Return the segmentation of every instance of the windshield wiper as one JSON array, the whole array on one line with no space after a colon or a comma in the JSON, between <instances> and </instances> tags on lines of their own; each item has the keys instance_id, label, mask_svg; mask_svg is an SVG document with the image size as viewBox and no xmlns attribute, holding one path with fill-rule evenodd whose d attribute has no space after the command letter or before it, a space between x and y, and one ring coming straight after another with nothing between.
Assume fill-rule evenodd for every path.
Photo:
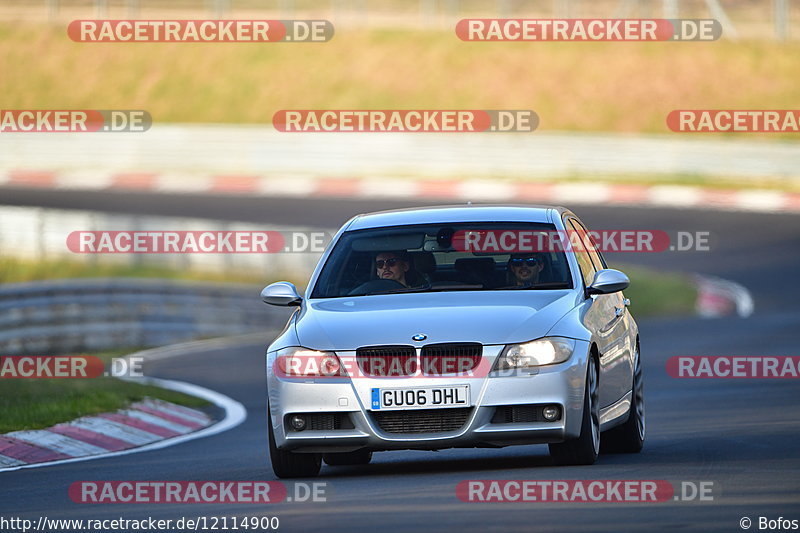
<instances>
[{"instance_id":1,"label":"windshield wiper","mask_svg":"<svg viewBox=\"0 0 800 533\"><path fill-rule=\"evenodd\" d=\"M421 287L410 287L385 291L373 292L367 293L367 295L387 294L408 293L433 292L461 291L466 290L483 290L485 286L478 284L460 284L456 285L429 285Z\"/></svg>"},{"instance_id":2,"label":"windshield wiper","mask_svg":"<svg viewBox=\"0 0 800 533\"><path fill-rule=\"evenodd\" d=\"M390 290L371 293L369 294L387 294L405 293L426 292L432 287L429 285L421 287L408 287Z\"/></svg>"},{"instance_id":3,"label":"windshield wiper","mask_svg":"<svg viewBox=\"0 0 800 533\"><path fill-rule=\"evenodd\" d=\"M517 285L497 288L496 290L545 290L549 289L553 290L558 289L569 289L570 287L567 283L561 282L549 282L545 283L541 283L533 285L525 286L521 286Z\"/></svg>"},{"instance_id":4,"label":"windshield wiper","mask_svg":"<svg viewBox=\"0 0 800 533\"><path fill-rule=\"evenodd\" d=\"M493 288L489 288L479 284L438 285L429 285L421 287L410 287L388 290L374 291L356 294L349 294L346 296L359 296L378 295L408 293L437 292L483 290L543 290L570 289L569 285L563 282L549 282L528 286L512 286Z\"/></svg>"},{"instance_id":5,"label":"windshield wiper","mask_svg":"<svg viewBox=\"0 0 800 533\"><path fill-rule=\"evenodd\" d=\"M461 285L448 285L431 288L431 292L461 291L476 290L488 290L484 285L476 284L465 284Z\"/></svg>"}]
</instances>

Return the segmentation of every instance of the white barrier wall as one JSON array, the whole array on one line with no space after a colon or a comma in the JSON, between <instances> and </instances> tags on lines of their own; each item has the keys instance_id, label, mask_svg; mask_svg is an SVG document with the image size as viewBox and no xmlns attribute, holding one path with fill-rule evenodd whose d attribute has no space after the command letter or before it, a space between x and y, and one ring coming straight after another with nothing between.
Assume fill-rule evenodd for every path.
<instances>
[{"instance_id":1,"label":"white barrier wall","mask_svg":"<svg viewBox=\"0 0 800 533\"><path fill-rule=\"evenodd\" d=\"M762 177L792 181L800 178L800 145L792 142L744 139L722 139L675 135L631 135L607 133L546 132L461 135L426 133L283 133L266 126L154 124L146 133L120 133L106 134L60 133L56 135L4 132L0 155L0 184L6 170L45 170L75 174L79 183L102 182L115 172L151 172L174 175L176 181L200 182L211 174L241 174L281 177L286 188L302 193L303 176L403 178L409 176L452 179L512 177L527 180L552 180L557 177L680 174L724 179Z\"/></svg>"},{"instance_id":2,"label":"white barrier wall","mask_svg":"<svg viewBox=\"0 0 800 533\"><path fill-rule=\"evenodd\" d=\"M263 272L266 281L282 274L291 274L295 280L309 277L322 253L316 252L286 253L263 253L129 254L74 254L67 246L67 237L74 231L236 231L326 232L331 237L335 231L306 227L281 227L235 222L177 217L139 216L88 211L63 210L32 207L0 206L0 256L37 260L49 260L64 259L89 262L96 261L155 266L221 273L238 272L258 275Z\"/></svg>"}]
</instances>

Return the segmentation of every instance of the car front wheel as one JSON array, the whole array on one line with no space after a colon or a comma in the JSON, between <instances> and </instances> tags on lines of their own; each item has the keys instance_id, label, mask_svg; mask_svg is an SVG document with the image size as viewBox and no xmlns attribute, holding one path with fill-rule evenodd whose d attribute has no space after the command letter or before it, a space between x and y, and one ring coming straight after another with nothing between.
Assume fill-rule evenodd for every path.
<instances>
[{"instance_id":1,"label":"car front wheel","mask_svg":"<svg viewBox=\"0 0 800 533\"><path fill-rule=\"evenodd\" d=\"M581 431L579 437L560 443L554 443L549 445L550 454L556 464L560 466L575 465L590 465L596 462L599 453L600 443L598 384L597 366L593 356L588 363L582 418Z\"/></svg>"}]
</instances>

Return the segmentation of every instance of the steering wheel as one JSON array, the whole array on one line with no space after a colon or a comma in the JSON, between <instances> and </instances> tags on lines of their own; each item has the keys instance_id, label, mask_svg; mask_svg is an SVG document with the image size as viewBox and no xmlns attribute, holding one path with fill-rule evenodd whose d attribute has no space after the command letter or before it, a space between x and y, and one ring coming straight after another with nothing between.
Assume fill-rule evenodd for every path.
<instances>
[{"instance_id":1,"label":"steering wheel","mask_svg":"<svg viewBox=\"0 0 800 533\"><path fill-rule=\"evenodd\" d=\"M405 285L395 280L389 279L374 279L361 284L349 292L348 295L367 294L392 291L405 288Z\"/></svg>"}]
</instances>

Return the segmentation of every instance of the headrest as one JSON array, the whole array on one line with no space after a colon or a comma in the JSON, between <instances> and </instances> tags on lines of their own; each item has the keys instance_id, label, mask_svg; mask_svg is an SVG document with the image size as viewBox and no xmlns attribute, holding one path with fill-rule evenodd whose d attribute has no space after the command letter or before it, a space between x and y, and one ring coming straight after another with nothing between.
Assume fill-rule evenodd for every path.
<instances>
[{"instance_id":1,"label":"headrest","mask_svg":"<svg viewBox=\"0 0 800 533\"><path fill-rule=\"evenodd\" d=\"M495 260L491 257L484 257L480 258L465 258L457 259L454 264L455 269L460 272L466 272L482 274L491 274L495 268Z\"/></svg>"},{"instance_id":2,"label":"headrest","mask_svg":"<svg viewBox=\"0 0 800 533\"><path fill-rule=\"evenodd\" d=\"M436 270L436 262L433 253L428 251L422 251L420 252L410 252L409 254L411 258L413 267L419 272L429 274Z\"/></svg>"}]
</instances>

